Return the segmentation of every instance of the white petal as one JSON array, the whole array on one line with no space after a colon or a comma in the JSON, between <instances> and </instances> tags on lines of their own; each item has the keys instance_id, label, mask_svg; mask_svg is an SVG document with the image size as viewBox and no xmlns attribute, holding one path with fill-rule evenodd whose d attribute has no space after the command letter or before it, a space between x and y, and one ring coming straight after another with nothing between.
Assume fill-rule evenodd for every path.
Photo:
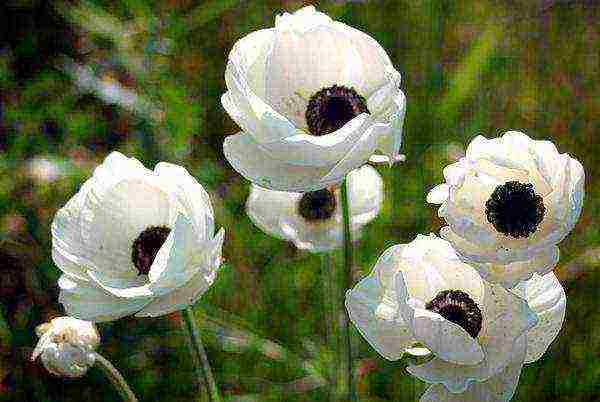
<instances>
[{"instance_id":1,"label":"white petal","mask_svg":"<svg viewBox=\"0 0 600 402\"><path fill-rule=\"evenodd\" d=\"M466 158L471 161L484 160L488 161L500 167L504 167L514 169L526 169L531 166L532 156L531 150L534 144L532 139L520 132L508 132L499 138L487 139L482 136L476 137L469 145L466 152Z\"/></svg>"},{"instance_id":2,"label":"white petal","mask_svg":"<svg viewBox=\"0 0 600 402\"><path fill-rule=\"evenodd\" d=\"M271 52L275 29L264 29L249 34L236 42L230 53L225 75L228 91L221 99L223 106L229 114L243 130L254 135L257 141L266 142L286 137L290 131L294 130L293 124L274 110L271 106L264 102L265 92L265 81L266 57Z\"/></svg>"},{"instance_id":3,"label":"white petal","mask_svg":"<svg viewBox=\"0 0 600 402\"><path fill-rule=\"evenodd\" d=\"M228 91L222 98L222 104L230 114L242 128L246 132L253 136L255 141L263 143L278 141L291 135L302 133L301 130L295 127L292 121L285 117L274 109L255 93L249 85L244 72L239 65L235 65L234 61L230 61L226 68L225 79Z\"/></svg>"},{"instance_id":4,"label":"white petal","mask_svg":"<svg viewBox=\"0 0 600 402\"><path fill-rule=\"evenodd\" d=\"M222 245L224 237L224 231L222 228L217 234L208 252L203 268L185 284L178 288L157 298L136 314L136 317L154 317L163 315L186 308L193 305L202 296L215 280L217 272L221 262Z\"/></svg>"},{"instance_id":5,"label":"white petal","mask_svg":"<svg viewBox=\"0 0 600 402\"><path fill-rule=\"evenodd\" d=\"M403 318L410 328L416 339L428 348L437 356L447 361L463 364L477 364L485 358L479 341L473 338L461 327L438 314L425 309L425 304L433 299L440 291L452 289L465 290L479 305L483 296L483 284L475 270L459 261L453 252L450 258L445 258L444 254L449 245L443 240L427 237L419 238L418 242L427 244L421 247L416 241L408 245L407 248L426 247L416 265L398 271L395 277L395 282L398 304Z\"/></svg>"},{"instance_id":6,"label":"white petal","mask_svg":"<svg viewBox=\"0 0 600 402\"><path fill-rule=\"evenodd\" d=\"M525 360L526 363L531 363L539 359L548 348L554 339L558 336L564 320L566 311L566 296L563 288L554 273L549 273L542 276L536 274L529 280L519 285L522 290L522 295L527 301L530 308L538 315L538 322L536 326L529 330L527 338L527 354Z\"/></svg>"},{"instance_id":7,"label":"white petal","mask_svg":"<svg viewBox=\"0 0 600 402\"><path fill-rule=\"evenodd\" d=\"M271 50L276 30L272 29L264 29L252 32L239 40L235 43L229 55L229 60L233 63L242 71L249 86L259 98L264 98L265 92L265 77L266 59Z\"/></svg>"},{"instance_id":8,"label":"white petal","mask_svg":"<svg viewBox=\"0 0 600 402\"><path fill-rule=\"evenodd\" d=\"M351 217L351 223L362 226L375 217L380 211L383 201L384 194L383 191L383 180L375 168L366 165L349 173L347 177L348 194Z\"/></svg>"},{"instance_id":9,"label":"white petal","mask_svg":"<svg viewBox=\"0 0 600 402\"><path fill-rule=\"evenodd\" d=\"M449 185L456 186L460 185L464 179L467 170L466 166L467 162L465 158L461 158L458 162L451 164L447 166L443 169L443 173L445 180Z\"/></svg>"},{"instance_id":10,"label":"white petal","mask_svg":"<svg viewBox=\"0 0 600 402\"><path fill-rule=\"evenodd\" d=\"M508 365L499 373L482 382L471 382L466 391L462 393L451 393L444 385L440 384L431 385L420 399L420 402L506 402L511 400L517 386L523 364L524 352L522 350L513 352L513 357ZM520 340L517 344L522 348L524 341Z\"/></svg>"},{"instance_id":11,"label":"white petal","mask_svg":"<svg viewBox=\"0 0 600 402\"><path fill-rule=\"evenodd\" d=\"M391 128L389 124L377 123L368 127L350 150L325 176L322 180L338 182L349 172L365 164L374 152L376 148L376 144L379 138L389 135Z\"/></svg>"},{"instance_id":12,"label":"white petal","mask_svg":"<svg viewBox=\"0 0 600 402\"><path fill-rule=\"evenodd\" d=\"M362 66L365 62L350 39L331 25L317 25L299 35L293 31L277 31L272 50L267 59L266 74L266 103L272 105L274 109L294 122L297 127L306 127L304 115L306 109L303 102L298 102L299 107L294 106L300 92L303 98L307 99L320 90L336 84L355 88L363 96L367 96L362 79Z\"/></svg>"},{"instance_id":13,"label":"white petal","mask_svg":"<svg viewBox=\"0 0 600 402\"><path fill-rule=\"evenodd\" d=\"M123 179L143 176L151 172L145 166L135 158L126 156L118 152L114 151L109 154L105 159L102 164L95 169L93 174L93 178L97 185L105 188L109 188Z\"/></svg>"},{"instance_id":14,"label":"white petal","mask_svg":"<svg viewBox=\"0 0 600 402\"><path fill-rule=\"evenodd\" d=\"M397 271L406 268L402 261L403 253L407 246L406 244L399 244L387 248L381 255L376 262L373 269L374 275L376 275L380 284L385 290L387 297L395 303L396 301L396 293L394 283L394 277Z\"/></svg>"},{"instance_id":15,"label":"white petal","mask_svg":"<svg viewBox=\"0 0 600 402\"><path fill-rule=\"evenodd\" d=\"M82 225L86 223L84 218L90 215L86 211L85 205L88 198L97 199L103 196L106 191L121 180L144 176L150 172L135 158L128 158L118 152L112 152L105 159L94 171L94 175L82 185L79 191L56 215L52 225L53 245L53 258L56 264L65 272L83 279L87 278L83 269L89 268L89 255L95 248L96 244L89 244L82 235Z\"/></svg>"},{"instance_id":16,"label":"white petal","mask_svg":"<svg viewBox=\"0 0 600 402\"><path fill-rule=\"evenodd\" d=\"M435 204L441 204L446 201L449 195L450 187L449 185L444 183L437 186L430 190L427 195L426 200L428 203Z\"/></svg>"},{"instance_id":17,"label":"white petal","mask_svg":"<svg viewBox=\"0 0 600 402\"><path fill-rule=\"evenodd\" d=\"M585 175L583 167L580 162L570 157L570 168L571 178L570 182L571 186L569 193L570 194L569 213L565 220L566 231L570 232L575 225L579 218L582 210L585 188Z\"/></svg>"},{"instance_id":18,"label":"white petal","mask_svg":"<svg viewBox=\"0 0 600 402\"><path fill-rule=\"evenodd\" d=\"M471 265L478 269L482 276L487 280L491 282L500 284L507 288L513 288L518 282L530 279L536 273L544 275L553 270L556 266L559 260L559 251L558 247L553 246L539 253L532 254L529 259L507 263L505 262L490 263L482 262L472 262Z\"/></svg>"},{"instance_id":19,"label":"white petal","mask_svg":"<svg viewBox=\"0 0 600 402\"><path fill-rule=\"evenodd\" d=\"M485 386L477 384L471 385L464 393L451 393L442 385L436 384L430 386L424 394L420 398L419 402L501 402L492 396Z\"/></svg>"},{"instance_id":20,"label":"white petal","mask_svg":"<svg viewBox=\"0 0 600 402\"><path fill-rule=\"evenodd\" d=\"M42 334L37 344L32 353L31 358L32 361L36 360L43 351L53 342L54 334L53 332L47 332L43 334Z\"/></svg>"},{"instance_id":21,"label":"white petal","mask_svg":"<svg viewBox=\"0 0 600 402\"><path fill-rule=\"evenodd\" d=\"M59 302L63 305L68 315L84 320L97 322L112 321L132 314L140 310L152 300L150 297L142 297L127 299L123 299L109 294L94 285L93 282L86 282L82 281L62 275L59 279L58 284L60 288Z\"/></svg>"},{"instance_id":22,"label":"white petal","mask_svg":"<svg viewBox=\"0 0 600 402\"><path fill-rule=\"evenodd\" d=\"M131 249L133 242L142 231L152 226L170 226L175 219L177 211L171 195L158 188L159 184L155 178L149 177L124 180L104 191L100 199L89 193L84 206L84 217L81 230L87 246L84 250L84 256L93 265L93 269L106 277L127 278L135 282L138 272L131 261Z\"/></svg>"},{"instance_id":23,"label":"white petal","mask_svg":"<svg viewBox=\"0 0 600 402\"><path fill-rule=\"evenodd\" d=\"M52 254L53 260L60 269L64 272L82 279L87 279L84 266L84 260L81 259L82 251L85 246L81 237L80 216L87 193L91 184L90 181L86 181L82 186L78 193L71 198L64 207L59 210L56 214L51 225L52 239Z\"/></svg>"},{"instance_id":24,"label":"white petal","mask_svg":"<svg viewBox=\"0 0 600 402\"><path fill-rule=\"evenodd\" d=\"M126 280L108 280L104 277L93 271L87 271L88 275L95 285L103 290L107 293L122 299L134 299L152 297L154 296L149 283L142 279L136 283L131 283Z\"/></svg>"},{"instance_id":25,"label":"white petal","mask_svg":"<svg viewBox=\"0 0 600 402\"><path fill-rule=\"evenodd\" d=\"M269 191L270 196L263 201L270 202L263 205L262 216L263 226L269 227L273 234L292 241L300 249L315 252L323 252L340 248L343 244L343 228L341 220L340 189L335 190L337 206L333 216L327 220L319 222L308 221L299 215L297 207L301 194L297 193L273 192L269 190L259 189L263 193ZM362 227L375 218L379 212L383 200L382 180L376 170L368 165L348 173L348 192L351 222L352 241L359 241ZM285 213L277 210L279 201ZM279 220L269 214L274 212ZM253 207L258 208L259 204ZM253 204L257 204L256 200Z\"/></svg>"},{"instance_id":26,"label":"white petal","mask_svg":"<svg viewBox=\"0 0 600 402\"><path fill-rule=\"evenodd\" d=\"M294 31L298 33L303 33L315 27L322 25L328 26L332 21L330 17L323 13L317 11L314 6L306 6L293 13L288 13L286 12L276 17L275 26L277 30L286 31Z\"/></svg>"},{"instance_id":27,"label":"white petal","mask_svg":"<svg viewBox=\"0 0 600 402\"><path fill-rule=\"evenodd\" d=\"M514 352L522 350L525 354L527 344L526 333L536 325L537 319L535 313L529 309L525 300L506 290L502 287L485 282L485 303L481 307L483 319L482 329L477 338L483 349L484 358L480 363L470 365L456 364L437 358L419 366L410 366L407 370L412 374L425 381L432 383L443 383L452 392L464 392L471 381L484 381L501 371L512 360Z\"/></svg>"},{"instance_id":28,"label":"white petal","mask_svg":"<svg viewBox=\"0 0 600 402\"><path fill-rule=\"evenodd\" d=\"M407 348L406 347L405 352L413 356L418 357L424 357L429 356L432 354L430 350L426 348L416 346L418 347L413 347Z\"/></svg>"},{"instance_id":29,"label":"white petal","mask_svg":"<svg viewBox=\"0 0 600 402\"><path fill-rule=\"evenodd\" d=\"M225 155L229 162L236 171L250 181L262 187L274 190L297 192L314 191L337 183L343 179L343 175L323 179L328 172L328 168L305 167L291 165L283 161L272 159L248 134L238 134L226 137L223 146Z\"/></svg>"},{"instance_id":30,"label":"white petal","mask_svg":"<svg viewBox=\"0 0 600 402\"><path fill-rule=\"evenodd\" d=\"M317 253L330 251L339 248L343 245L343 229L340 222L338 211L335 216L324 222L309 222L297 214L291 216L279 218L279 226L285 238L289 239L299 249ZM357 236L353 236L353 240L357 241Z\"/></svg>"},{"instance_id":31,"label":"white petal","mask_svg":"<svg viewBox=\"0 0 600 402\"><path fill-rule=\"evenodd\" d=\"M404 118L406 110L406 98L404 94L401 90L394 86L395 95L391 107L386 110L382 110L377 113L373 112L375 116L376 120L389 123L391 128L388 130L382 130L383 134L377 140L377 149L383 153L391 163L403 160L399 153L402 142L402 137L404 122ZM368 101L373 101L370 97Z\"/></svg>"},{"instance_id":32,"label":"white petal","mask_svg":"<svg viewBox=\"0 0 600 402\"><path fill-rule=\"evenodd\" d=\"M335 26L337 31L351 39L353 44L356 49L361 61L360 70L360 78L363 82L356 88L363 90L366 96L371 96L376 88L380 88L388 83L397 89L400 85L401 77L399 72L394 68L390 59L383 47L373 38L367 34L355 28L336 21L333 25Z\"/></svg>"},{"instance_id":33,"label":"white petal","mask_svg":"<svg viewBox=\"0 0 600 402\"><path fill-rule=\"evenodd\" d=\"M440 358L452 362L463 364L476 364L483 360L484 356L482 348L478 341L470 336L463 327L447 320L440 315L424 309L425 304L434 298L440 290L456 289L458 288L445 279L449 277L437 270L437 266L425 265L404 271L399 271L395 277L398 302L403 319L407 323L415 338ZM426 293L420 290L426 285L432 287ZM457 275L456 282L460 282ZM470 279L465 278L465 283ZM464 288L461 285L458 289Z\"/></svg>"},{"instance_id":34,"label":"white petal","mask_svg":"<svg viewBox=\"0 0 600 402\"><path fill-rule=\"evenodd\" d=\"M322 167L325 166L332 166L347 154L372 124L371 118L368 114L364 113L355 117L338 130L329 134L321 136L316 136L303 133L290 136L278 142L267 143L261 144L265 150L275 159L284 160L293 165Z\"/></svg>"},{"instance_id":35,"label":"white petal","mask_svg":"<svg viewBox=\"0 0 600 402\"><path fill-rule=\"evenodd\" d=\"M265 232L279 238L285 239L286 237L279 224L280 219L291 216L296 213L297 203L302 194L289 192L269 190L252 184L246 206L248 215L255 225Z\"/></svg>"},{"instance_id":36,"label":"white petal","mask_svg":"<svg viewBox=\"0 0 600 402\"><path fill-rule=\"evenodd\" d=\"M180 166L164 162L159 162L155 167L154 172L162 179L166 180L177 189L177 198L185 208L186 214L193 224L195 232L203 240L209 240L214 234L214 214L209 195L199 182L193 177L189 173L186 169Z\"/></svg>"},{"instance_id":37,"label":"white petal","mask_svg":"<svg viewBox=\"0 0 600 402\"><path fill-rule=\"evenodd\" d=\"M148 277L150 283L149 287L153 294L160 295L164 294L175 288L179 287L186 283L198 270L202 268L190 263L195 256L207 252L210 241L197 236L191 223L186 217L181 214L178 217L173 229L157 253L149 272Z\"/></svg>"},{"instance_id":38,"label":"white petal","mask_svg":"<svg viewBox=\"0 0 600 402\"><path fill-rule=\"evenodd\" d=\"M412 346L415 342L407 326L398 313L397 308L389 299L384 298L384 291L375 272L361 281L352 289L346 293L346 306L350 319L362 335L380 355L389 360L396 360L402 357L405 348ZM377 312L383 304L391 311L387 316Z\"/></svg>"},{"instance_id":39,"label":"white petal","mask_svg":"<svg viewBox=\"0 0 600 402\"><path fill-rule=\"evenodd\" d=\"M406 271L406 277L408 281L423 278L430 283L432 283L437 280L446 288L442 289L435 289L435 294L430 294L429 297L434 298L440 290L454 289L464 291L479 305L483 304L485 293L485 285L480 276L474 268L469 265L462 262L454 252L449 255L444 255L445 249L434 248L426 253L422 259L422 266L418 270L412 270ZM409 290L412 296L416 284L410 283ZM416 271L419 276L416 278L411 274ZM425 298L425 302L430 301Z\"/></svg>"},{"instance_id":40,"label":"white petal","mask_svg":"<svg viewBox=\"0 0 600 402\"><path fill-rule=\"evenodd\" d=\"M432 313L424 309L411 309L415 313L409 316L407 323L414 337L428 348L435 355L447 362L453 362L466 365L474 365L480 362L484 359L484 353L479 343L467 333L465 329L445 319L438 314ZM400 303L403 318L407 316L403 307Z\"/></svg>"},{"instance_id":41,"label":"white petal","mask_svg":"<svg viewBox=\"0 0 600 402\"><path fill-rule=\"evenodd\" d=\"M392 166L393 164L406 161L406 155L402 154L397 154L393 157L391 158L385 155L378 154L374 154L369 158L369 162L376 165L383 164L387 164L388 166Z\"/></svg>"},{"instance_id":42,"label":"white petal","mask_svg":"<svg viewBox=\"0 0 600 402\"><path fill-rule=\"evenodd\" d=\"M489 362L485 361L477 365L464 365L450 364L437 358L418 366L408 366L407 371L424 381L433 384L440 384L451 393L460 395L465 392L469 395L488 395L492 401L508 401L514 393L517 384L526 350L526 335L521 335L507 351L501 364L492 364L488 366ZM444 395L441 388L435 388L439 395ZM493 365L493 371L489 367ZM473 399L465 399L468 401Z\"/></svg>"}]
</instances>

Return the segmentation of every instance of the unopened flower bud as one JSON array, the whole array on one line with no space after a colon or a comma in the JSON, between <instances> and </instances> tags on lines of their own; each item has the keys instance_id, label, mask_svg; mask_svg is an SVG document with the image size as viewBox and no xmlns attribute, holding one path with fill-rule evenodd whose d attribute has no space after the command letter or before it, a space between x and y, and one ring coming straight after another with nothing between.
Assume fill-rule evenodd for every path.
<instances>
[{"instance_id":1,"label":"unopened flower bud","mask_svg":"<svg viewBox=\"0 0 600 402\"><path fill-rule=\"evenodd\" d=\"M100 336L94 324L90 322L68 317L59 317L37 327L36 332L40 338L31 358L33 360L41 357L42 362L48 371L58 376L75 378L83 376L95 361L94 349L100 344Z\"/></svg>"}]
</instances>

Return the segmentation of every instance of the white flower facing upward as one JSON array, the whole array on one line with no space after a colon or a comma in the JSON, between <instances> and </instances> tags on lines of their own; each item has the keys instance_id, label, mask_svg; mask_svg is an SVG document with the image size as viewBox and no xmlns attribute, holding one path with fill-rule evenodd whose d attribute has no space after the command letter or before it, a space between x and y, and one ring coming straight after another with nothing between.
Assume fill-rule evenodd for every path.
<instances>
[{"instance_id":1,"label":"white flower facing upward","mask_svg":"<svg viewBox=\"0 0 600 402\"><path fill-rule=\"evenodd\" d=\"M247 212L252 221L265 232L279 238L292 241L298 248L314 252L325 252L343 246L343 228L341 215L340 192L339 188L328 188L306 193L285 192L265 189L253 184L247 203ZM378 215L383 199L383 180L375 169L369 166L364 166L349 173L347 178L351 228L354 241L359 237L360 229Z\"/></svg>"},{"instance_id":2,"label":"white flower facing upward","mask_svg":"<svg viewBox=\"0 0 600 402\"><path fill-rule=\"evenodd\" d=\"M421 345L431 351L433 358L424 364L409 365L407 371L432 385L420 401L509 401L517 385L522 365L539 359L560 330L564 318L566 303L564 291L553 274L537 276L520 285L514 292L483 280L475 269L461 261L448 242L432 234L428 236L419 235L413 242L394 246L386 250L376 263L372 273L346 293L346 306L351 320L363 336L379 354L389 360L399 360L405 352L414 354L414 345Z\"/></svg>"},{"instance_id":3,"label":"white flower facing upward","mask_svg":"<svg viewBox=\"0 0 600 402\"><path fill-rule=\"evenodd\" d=\"M383 48L367 34L334 20L310 6L291 14L285 13L277 17L274 28L260 30L247 35L235 44L230 54L225 76L227 91L222 98L223 107L243 131L227 137L224 143L224 153L234 169L253 183L272 190L303 192L318 190L339 183L348 172L361 166L373 156L379 162L384 159L391 163L398 160L406 102L404 94L399 88L401 78ZM384 155L373 155L378 150Z\"/></svg>"},{"instance_id":4,"label":"white flower facing upward","mask_svg":"<svg viewBox=\"0 0 600 402\"><path fill-rule=\"evenodd\" d=\"M445 219L448 225L440 230L440 235L451 243L463 258L480 271L486 280L512 288L517 282L530 279L533 273L545 274L554 268L559 258L558 244L572 230L580 215L584 196L584 171L582 165L567 154L559 154L554 144L548 141L533 140L521 132L509 131L499 138L487 139L479 135L469 144L465 157L445 168L444 175L446 182L432 189L427 196L427 202L441 205L437 214Z\"/></svg>"},{"instance_id":5,"label":"white flower facing upward","mask_svg":"<svg viewBox=\"0 0 600 402\"><path fill-rule=\"evenodd\" d=\"M100 343L100 336L94 324L90 322L68 317L58 317L47 323L39 325L36 329L36 333L40 339L32 354L31 361L41 356L42 363L48 371L55 375L74 378L83 376L89 368L93 366L95 361L94 351Z\"/></svg>"},{"instance_id":6,"label":"white flower facing upward","mask_svg":"<svg viewBox=\"0 0 600 402\"><path fill-rule=\"evenodd\" d=\"M213 211L208 194L196 180L182 167L162 162L157 164L153 172L145 167L137 160L113 151L95 170L92 177L85 182L79 191L56 215L52 224L52 259L63 272L59 280L60 300L69 315L91 321L109 321L133 314L139 317L158 316L185 308L197 301L213 282L220 264L224 229L214 235Z\"/></svg>"}]
</instances>

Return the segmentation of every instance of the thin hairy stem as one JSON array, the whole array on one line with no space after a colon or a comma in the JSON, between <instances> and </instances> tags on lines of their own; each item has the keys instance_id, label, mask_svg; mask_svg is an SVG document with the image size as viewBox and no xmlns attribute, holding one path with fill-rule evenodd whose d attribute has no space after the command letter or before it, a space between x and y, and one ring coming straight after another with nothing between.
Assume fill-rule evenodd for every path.
<instances>
[{"instance_id":1,"label":"thin hairy stem","mask_svg":"<svg viewBox=\"0 0 600 402\"><path fill-rule=\"evenodd\" d=\"M129 402L136 402L138 401L135 395L129 386L124 378L116 368L105 358L101 355L95 352L95 364L104 374L109 380L118 392L124 401Z\"/></svg>"},{"instance_id":2,"label":"thin hairy stem","mask_svg":"<svg viewBox=\"0 0 600 402\"><path fill-rule=\"evenodd\" d=\"M198 368L199 376L206 387L207 393L211 402L221 402L221 398L207 356L196 325L193 311L191 306L188 306L182 313L188 332L189 332L192 348L199 364Z\"/></svg>"}]
</instances>

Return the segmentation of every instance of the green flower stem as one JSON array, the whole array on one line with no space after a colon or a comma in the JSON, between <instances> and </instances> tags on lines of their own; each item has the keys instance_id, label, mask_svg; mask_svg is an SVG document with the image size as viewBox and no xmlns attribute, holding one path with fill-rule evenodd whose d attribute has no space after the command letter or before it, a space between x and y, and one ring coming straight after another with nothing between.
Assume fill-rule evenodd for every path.
<instances>
[{"instance_id":1,"label":"green flower stem","mask_svg":"<svg viewBox=\"0 0 600 402\"><path fill-rule=\"evenodd\" d=\"M212 372L209 362L196 325L192 307L190 306L181 311L188 331L190 335L191 346L198 360L199 365L198 370L203 383L206 385L207 393L211 402L221 402L221 398L214 378Z\"/></svg>"},{"instance_id":2,"label":"green flower stem","mask_svg":"<svg viewBox=\"0 0 600 402\"><path fill-rule=\"evenodd\" d=\"M117 391L118 391L123 400L127 402L136 402L138 401L135 395L132 391L124 378L120 373L108 360L98 353L94 353L95 357L95 366L99 368L109 380Z\"/></svg>"},{"instance_id":3,"label":"green flower stem","mask_svg":"<svg viewBox=\"0 0 600 402\"><path fill-rule=\"evenodd\" d=\"M323 293L325 336L325 343L328 350L334 352L333 356L339 357L336 352L338 349L338 338L336 320L338 308L336 303L338 293L336 284L335 265L330 254L324 252L321 256L321 273L323 289ZM326 388L327 401L332 401L336 384L336 374L339 363L328 360L326 375L328 385Z\"/></svg>"},{"instance_id":4,"label":"green flower stem","mask_svg":"<svg viewBox=\"0 0 600 402\"><path fill-rule=\"evenodd\" d=\"M341 202L344 237L344 263L340 283L339 296L340 344L340 374L338 386L338 392L339 400L347 400L351 401L355 400L352 357L351 338L349 319L345 306L345 292L353 286L353 277L352 273L353 255L351 233L350 210L348 196L348 189L347 178L341 184Z\"/></svg>"}]
</instances>

